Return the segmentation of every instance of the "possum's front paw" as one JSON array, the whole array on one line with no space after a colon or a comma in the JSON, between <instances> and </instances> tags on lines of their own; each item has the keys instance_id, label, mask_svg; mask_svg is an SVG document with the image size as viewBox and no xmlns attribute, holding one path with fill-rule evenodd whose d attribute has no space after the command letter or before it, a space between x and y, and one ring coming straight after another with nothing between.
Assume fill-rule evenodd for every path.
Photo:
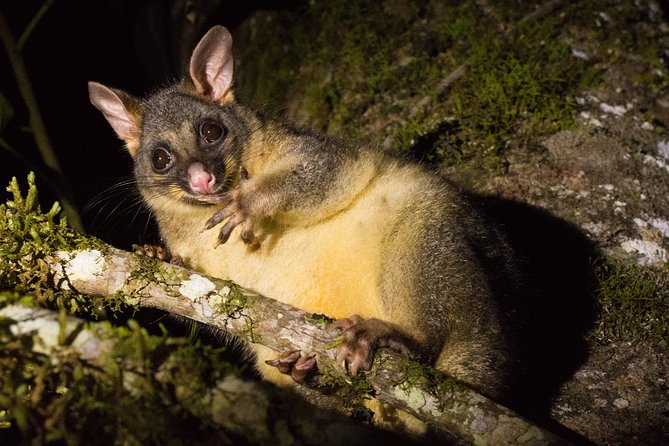
<instances>
[{"instance_id":1,"label":"possum's front paw","mask_svg":"<svg viewBox=\"0 0 669 446\"><path fill-rule=\"evenodd\" d=\"M226 197L229 202L224 208L214 214L205 224L205 230L210 229L227 219L226 223L222 227L219 232L218 239L218 244L223 244L227 242L232 232L238 225L242 224L241 238L245 243L249 244L253 242L255 238L253 233L254 219L247 215L244 211L239 202L239 191L236 189L229 192Z\"/></svg>"},{"instance_id":2,"label":"possum's front paw","mask_svg":"<svg viewBox=\"0 0 669 446\"><path fill-rule=\"evenodd\" d=\"M365 319L356 314L348 318L340 319L333 323L332 327L341 330L344 338L337 353L337 363L345 362L348 366L349 372L356 376L358 369L367 370L371 369L376 350L380 348L389 348L403 354L410 355L415 351L414 343L411 339L392 324L375 318Z\"/></svg>"},{"instance_id":3,"label":"possum's front paw","mask_svg":"<svg viewBox=\"0 0 669 446\"><path fill-rule=\"evenodd\" d=\"M213 215L205 224L204 230L209 230L223 221L228 219L219 232L218 239L218 244L223 244L227 242L232 232L238 225L242 224L241 238L247 244L251 244L255 242L255 237L253 232L253 228L255 223L255 217L251 215L246 206L243 205L242 192L245 184L248 180L248 174L245 169L240 168L240 184L234 189L218 197L216 201L222 203L227 203L225 207Z\"/></svg>"},{"instance_id":4,"label":"possum's front paw","mask_svg":"<svg viewBox=\"0 0 669 446\"><path fill-rule=\"evenodd\" d=\"M143 257L154 258L180 266L184 266L183 259L177 255L173 255L167 248L159 246L150 245L146 244L142 245L133 244L132 249L134 253Z\"/></svg>"},{"instance_id":5,"label":"possum's front paw","mask_svg":"<svg viewBox=\"0 0 669 446\"><path fill-rule=\"evenodd\" d=\"M291 376L296 383L310 387L318 385L320 378L315 356L303 357L299 350L280 353L278 358L265 361L266 364L277 368L280 372Z\"/></svg>"}]
</instances>

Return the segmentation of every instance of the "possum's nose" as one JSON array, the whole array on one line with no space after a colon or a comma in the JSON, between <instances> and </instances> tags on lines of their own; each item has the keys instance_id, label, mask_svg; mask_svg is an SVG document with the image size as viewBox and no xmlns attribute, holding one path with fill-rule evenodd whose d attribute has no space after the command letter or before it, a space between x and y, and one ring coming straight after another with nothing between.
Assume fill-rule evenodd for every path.
<instances>
[{"instance_id":1,"label":"possum's nose","mask_svg":"<svg viewBox=\"0 0 669 446\"><path fill-rule=\"evenodd\" d=\"M196 162L190 165L188 169L189 185L192 191L203 195L212 194L215 182L215 176L206 170L203 164Z\"/></svg>"}]
</instances>

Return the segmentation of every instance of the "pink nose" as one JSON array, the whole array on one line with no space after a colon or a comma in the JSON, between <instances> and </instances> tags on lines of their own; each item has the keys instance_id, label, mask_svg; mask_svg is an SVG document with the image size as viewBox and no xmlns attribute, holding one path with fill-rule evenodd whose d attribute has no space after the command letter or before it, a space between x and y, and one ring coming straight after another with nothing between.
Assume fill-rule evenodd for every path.
<instances>
[{"instance_id":1,"label":"pink nose","mask_svg":"<svg viewBox=\"0 0 669 446\"><path fill-rule=\"evenodd\" d=\"M214 175L210 174L201 163L197 162L191 164L188 170L189 184L193 192L201 194L209 194L213 192L213 188L215 183L215 179Z\"/></svg>"}]
</instances>

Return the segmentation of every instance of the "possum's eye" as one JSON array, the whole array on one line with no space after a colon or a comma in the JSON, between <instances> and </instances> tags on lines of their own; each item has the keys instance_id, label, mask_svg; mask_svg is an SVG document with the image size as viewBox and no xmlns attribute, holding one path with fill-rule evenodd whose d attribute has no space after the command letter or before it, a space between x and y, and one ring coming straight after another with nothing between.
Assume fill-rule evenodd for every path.
<instances>
[{"instance_id":1,"label":"possum's eye","mask_svg":"<svg viewBox=\"0 0 669 446\"><path fill-rule=\"evenodd\" d=\"M202 139L206 144L211 144L216 142L223 137L225 132L223 127L219 124L213 121L205 121L200 127L199 132Z\"/></svg>"},{"instance_id":2,"label":"possum's eye","mask_svg":"<svg viewBox=\"0 0 669 446\"><path fill-rule=\"evenodd\" d=\"M153 168L156 172L161 173L166 171L173 165L174 161L174 157L168 151L163 148L158 148L153 151L152 156L152 164Z\"/></svg>"}]
</instances>

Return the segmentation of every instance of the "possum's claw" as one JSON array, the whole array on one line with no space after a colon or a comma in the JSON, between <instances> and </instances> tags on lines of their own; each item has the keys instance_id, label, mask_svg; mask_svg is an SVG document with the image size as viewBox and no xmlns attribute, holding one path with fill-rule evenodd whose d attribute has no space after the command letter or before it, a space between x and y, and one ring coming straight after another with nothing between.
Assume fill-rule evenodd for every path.
<instances>
[{"instance_id":1,"label":"possum's claw","mask_svg":"<svg viewBox=\"0 0 669 446\"><path fill-rule=\"evenodd\" d=\"M133 244L132 247L133 252L138 255L143 257L154 258L180 266L184 266L184 262L182 258L177 255L173 255L168 249L164 247L146 244L142 245Z\"/></svg>"},{"instance_id":2,"label":"possum's claw","mask_svg":"<svg viewBox=\"0 0 669 446\"><path fill-rule=\"evenodd\" d=\"M253 232L254 220L248 217L246 217L240 212L236 210L229 210L228 207L233 206L234 203L220 211L221 213L225 213L225 217L221 218L221 221L229 217L228 221L223 226L220 230L217 241L218 244L225 244L229 239L232 232L238 225L243 224L240 236L244 243L251 244L255 241L255 236ZM212 219L217 218L218 214L217 212Z\"/></svg>"},{"instance_id":3,"label":"possum's claw","mask_svg":"<svg viewBox=\"0 0 669 446\"><path fill-rule=\"evenodd\" d=\"M365 319L355 314L348 318L337 320L331 327L342 331L344 339L337 353L337 362L348 366L349 374L355 376L360 369L369 371L372 367L375 351L380 348L388 348L409 356L416 350L414 341L392 324L375 318Z\"/></svg>"},{"instance_id":4,"label":"possum's claw","mask_svg":"<svg viewBox=\"0 0 669 446\"><path fill-rule=\"evenodd\" d=\"M314 387L319 383L320 379L315 356L309 356L303 357L299 350L280 353L278 357L274 359L265 361L265 363L278 369L281 373L290 375L295 382L310 387Z\"/></svg>"},{"instance_id":5,"label":"possum's claw","mask_svg":"<svg viewBox=\"0 0 669 446\"><path fill-rule=\"evenodd\" d=\"M228 219L220 230L217 240L217 244L225 244L228 240L233 230L239 225L243 223L240 237L247 244L253 244L256 240L253 230L255 220L240 203L240 193L241 185L249 180L248 173L245 168L240 168L240 185L235 189L228 192L217 199L218 202L227 203L225 207L217 212L206 222L203 230L208 230Z\"/></svg>"}]
</instances>

